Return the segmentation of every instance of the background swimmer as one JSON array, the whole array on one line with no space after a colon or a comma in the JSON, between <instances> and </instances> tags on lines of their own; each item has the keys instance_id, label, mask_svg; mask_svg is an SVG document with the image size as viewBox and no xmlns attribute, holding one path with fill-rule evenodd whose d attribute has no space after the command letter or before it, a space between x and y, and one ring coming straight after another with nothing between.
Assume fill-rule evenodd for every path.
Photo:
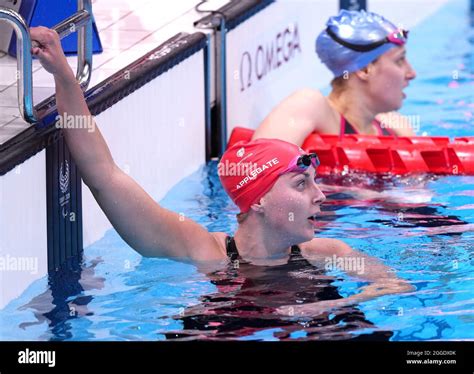
<instances>
[{"instance_id":1,"label":"background swimmer","mask_svg":"<svg viewBox=\"0 0 474 374\"><path fill-rule=\"evenodd\" d=\"M320 33L316 41L316 51L320 59L333 72L332 90L328 97L324 97L319 91L311 89L303 89L294 93L281 102L265 119L254 134L253 139L264 138L278 138L301 145L306 137L313 131L326 134L356 134L414 136L409 119L395 112L400 108L405 97L403 90L416 75L406 57L407 32L399 28L381 16L371 12L341 10L338 15L330 18L326 23L327 28Z\"/></svg>"}]
</instances>

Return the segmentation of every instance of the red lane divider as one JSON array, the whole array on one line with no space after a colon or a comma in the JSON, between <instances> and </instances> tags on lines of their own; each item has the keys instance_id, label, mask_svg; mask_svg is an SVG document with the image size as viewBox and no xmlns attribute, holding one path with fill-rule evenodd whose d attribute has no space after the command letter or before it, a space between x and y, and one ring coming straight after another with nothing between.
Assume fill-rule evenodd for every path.
<instances>
[{"instance_id":1,"label":"red lane divider","mask_svg":"<svg viewBox=\"0 0 474 374\"><path fill-rule=\"evenodd\" d=\"M419 173L427 173L447 175L474 175L474 137L463 137L455 138L451 143L448 137L403 137L360 135L346 135L341 138L337 135L329 135L312 133L305 140L301 148L308 152L317 152L321 163L317 173L325 175L345 171L357 171L373 173L392 173L396 174ZM241 127L234 127L227 146L230 146L239 141L250 141L255 130Z\"/></svg>"}]
</instances>

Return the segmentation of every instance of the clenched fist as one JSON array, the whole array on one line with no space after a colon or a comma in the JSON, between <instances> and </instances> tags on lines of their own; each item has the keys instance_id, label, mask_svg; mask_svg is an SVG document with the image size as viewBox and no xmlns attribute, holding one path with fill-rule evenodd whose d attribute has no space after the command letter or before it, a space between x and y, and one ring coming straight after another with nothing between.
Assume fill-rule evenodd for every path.
<instances>
[{"instance_id":1,"label":"clenched fist","mask_svg":"<svg viewBox=\"0 0 474 374\"><path fill-rule=\"evenodd\" d=\"M42 66L50 73L58 77L70 77L73 73L69 65L62 49L58 34L54 30L42 26L38 27L34 27L30 28L30 34L32 42L32 54L38 58Z\"/></svg>"}]
</instances>

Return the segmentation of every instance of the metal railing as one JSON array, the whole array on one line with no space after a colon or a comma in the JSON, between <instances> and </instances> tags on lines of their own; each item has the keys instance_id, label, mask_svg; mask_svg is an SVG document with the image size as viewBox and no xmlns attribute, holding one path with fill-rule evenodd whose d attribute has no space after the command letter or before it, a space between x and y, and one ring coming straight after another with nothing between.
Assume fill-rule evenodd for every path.
<instances>
[{"instance_id":1,"label":"metal railing","mask_svg":"<svg viewBox=\"0 0 474 374\"><path fill-rule=\"evenodd\" d=\"M207 29L213 29L215 33L214 55L215 95L216 110L215 113L219 134L217 144L217 154L220 158L227 148L227 102L226 55L227 36L226 15L217 10L201 10L199 6L206 2L202 1L201 3L197 4L195 8L198 13L210 13L211 17L209 20L205 18L194 23L195 27ZM207 22L202 21L207 20Z\"/></svg>"},{"instance_id":2,"label":"metal railing","mask_svg":"<svg viewBox=\"0 0 474 374\"><path fill-rule=\"evenodd\" d=\"M27 25L22 17L15 11L4 7L0 7L0 21L5 21L12 25L17 37L17 72L18 102L20 113L25 121L29 123L34 123L38 122L33 102L32 71L32 58L31 51L32 45L39 45L34 41L32 42ZM58 34L60 38L64 38L74 32L78 31L78 61L76 79L84 91L87 87L91 77L92 65L93 33L92 24L92 7L91 0L78 0L78 11L70 17L57 24L53 28Z\"/></svg>"}]
</instances>

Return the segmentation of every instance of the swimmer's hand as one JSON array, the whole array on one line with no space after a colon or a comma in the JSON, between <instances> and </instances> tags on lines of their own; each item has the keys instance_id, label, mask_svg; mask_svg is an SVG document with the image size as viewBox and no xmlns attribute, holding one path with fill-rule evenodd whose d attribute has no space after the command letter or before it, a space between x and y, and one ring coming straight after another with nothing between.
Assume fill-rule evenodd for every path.
<instances>
[{"instance_id":1,"label":"swimmer's hand","mask_svg":"<svg viewBox=\"0 0 474 374\"><path fill-rule=\"evenodd\" d=\"M38 27L34 27L30 28L30 34L32 42L32 46L31 53L38 58L42 66L50 73L58 77L65 77L70 78L73 73L69 65L62 49L59 36L54 30L42 26Z\"/></svg>"},{"instance_id":2,"label":"swimmer's hand","mask_svg":"<svg viewBox=\"0 0 474 374\"><path fill-rule=\"evenodd\" d=\"M283 316L294 317L314 317L322 314L331 312L333 310L341 308L352 304L345 299L338 299L334 300L323 300L318 302L303 304L289 305L277 308L276 313Z\"/></svg>"},{"instance_id":3,"label":"swimmer's hand","mask_svg":"<svg viewBox=\"0 0 474 374\"><path fill-rule=\"evenodd\" d=\"M413 287L404 280L397 278L392 278L371 284L362 288L360 293L346 298L331 300L323 300L318 302L303 304L289 305L277 308L276 313L282 315L292 317L313 317L321 314L330 312L346 306L354 305L360 302L372 299L383 295L404 293L413 291Z\"/></svg>"}]
</instances>

